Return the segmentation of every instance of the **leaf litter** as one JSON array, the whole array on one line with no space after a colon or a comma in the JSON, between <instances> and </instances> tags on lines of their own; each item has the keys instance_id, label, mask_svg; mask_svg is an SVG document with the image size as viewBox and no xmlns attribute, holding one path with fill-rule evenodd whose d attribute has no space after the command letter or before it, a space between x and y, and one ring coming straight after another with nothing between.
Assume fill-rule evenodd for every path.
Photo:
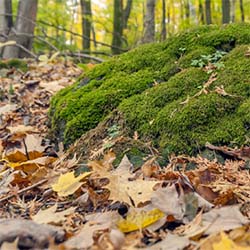
<instances>
[{"instance_id":1,"label":"leaf litter","mask_svg":"<svg viewBox=\"0 0 250 250\"><path fill-rule=\"evenodd\" d=\"M56 150L54 145L46 137L47 131L47 113L51 96L59 90L72 83L82 73L72 62L46 59L39 64L30 61L28 73L13 70L0 79L1 94L0 109L1 113L0 126L1 145L0 178L0 249L147 249L190 250L249 249L250 241L250 203L249 148L231 149L227 147L218 147L207 143L207 147L231 157L223 163L200 157L176 156L170 157L168 165L160 168L156 157L152 154L141 167L135 169L125 153L118 167L114 168L116 157L112 149L101 150L97 160L92 154L87 164L80 163L74 154L73 158L66 152ZM195 169L189 169L187 164L195 164Z\"/></svg>"}]
</instances>

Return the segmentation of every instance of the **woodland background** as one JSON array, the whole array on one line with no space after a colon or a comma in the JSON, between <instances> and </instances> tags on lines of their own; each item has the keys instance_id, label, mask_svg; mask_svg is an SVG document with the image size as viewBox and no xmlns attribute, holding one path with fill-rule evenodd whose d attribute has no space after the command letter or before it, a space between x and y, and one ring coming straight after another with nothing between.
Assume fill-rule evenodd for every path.
<instances>
[{"instance_id":1,"label":"woodland background","mask_svg":"<svg viewBox=\"0 0 250 250\"><path fill-rule=\"evenodd\" d=\"M40 54L59 51L73 56L86 57L90 54L101 57L106 57L124 52L143 43L157 41L161 41L179 32L199 25L210 24L217 24L239 22L248 22L250 18L250 1L246 0L38 0L0 0L0 43L6 43L1 45L1 56L5 58L18 57L35 57ZM5 45L11 45L6 41L16 41L15 48ZM33 41L33 52L29 52L32 48Z\"/></svg>"}]
</instances>

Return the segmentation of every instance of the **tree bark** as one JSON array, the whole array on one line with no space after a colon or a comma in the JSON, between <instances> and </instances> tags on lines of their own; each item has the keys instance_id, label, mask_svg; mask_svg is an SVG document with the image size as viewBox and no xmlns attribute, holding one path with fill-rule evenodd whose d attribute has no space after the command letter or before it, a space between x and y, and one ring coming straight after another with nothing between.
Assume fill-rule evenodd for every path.
<instances>
[{"instance_id":1,"label":"tree bark","mask_svg":"<svg viewBox=\"0 0 250 250\"><path fill-rule=\"evenodd\" d=\"M21 49L20 47L23 47L28 50L31 50L33 41L32 36L34 33L35 23L36 19L37 9L38 0L20 0L18 6L18 12L15 24L15 27L12 27L12 28L9 35L8 40L12 40L16 41L17 44L20 45L19 47L15 46L8 46L4 47L3 54L3 58L21 58L29 56L30 54Z\"/></svg>"},{"instance_id":2,"label":"tree bark","mask_svg":"<svg viewBox=\"0 0 250 250\"><path fill-rule=\"evenodd\" d=\"M123 11L124 15L122 16L124 17L123 24L123 29L126 29L128 26L128 20L131 12L133 0L127 0L127 3L125 9Z\"/></svg>"},{"instance_id":3,"label":"tree bark","mask_svg":"<svg viewBox=\"0 0 250 250\"><path fill-rule=\"evenodd\" d=\"M10 30L13 24L12 17L12 1L8 0L0 0L0 42L4 42L6 41ZM3 48L0 48L0 56L2 53Z\"/></svg>"},{"instance_id":4,"label":"tree bark","mask_svg":"<svg viewBox=\"0 0 250 250\"><path fill-rule=\"evenodd\" d=\"M120 47L121 48L122 48L122 44L123 26L123 7L122 0L114 0L114 12L113 25L113 29L112 48L112 52L113 54L117 54L121 53Z\"/></svg>"},{"instance_id":5,"label":"tree bark","mask_svg":"<svg viewBox=\"0 0 250 250\"><path fill-rule=\"evenodd\" d=\"M202 24L206 23L205 22L204 13L203 4L201 0L199 0L199 20L201 23Z\"/></svg>"},{"instance_id":6,"label":"tree bark","mask_svg":"<svg viewBox=\"0 0 250 250\"><path fill-rule=\"evenodd\" d=\"M205 10L206 20L206 24L212 24L211 13L211 1L209 0L205 0Z\"/></svg>"},{"instance_id":7,"label":"tree bark","mask_svg":"<svg viewBox=\"0 0 250 250\"><path fill-rule=\"evenodd\" d=\"M245 16L244 9L243 0L240 0L240 7L241 17L241 21L244 22L245 20Z\"/></svg>"},{"instance_id":8,"label":"tree bark","mask_svg":"<svg viewBox=\"0 0 250 250\"><path fill-rule=\"evenodd\" d=\"M90 51L91 47L90 41L91 35L91 19L92 15L91 8L91 0L81 0L81 4L82 20L82 32L83 36L82 41L82 46L83 50L88 51Z\"/></svg>"},{"instance_id":9,"label":"tree bark","mask_svg":"<svg viewBox=\"0 0 250 250\"><path fill-rule=\"evenodd\" d=\"M185 14L186 24L188 24L189 26L190 20L190 5L189 0L186 0L185 3Z\"/></svg>"},{"instance_id":10,"label":"tree bark","mask_svg":"<svg viewBox=\"0 0 250 250\"><path fill-rule=\"evenodd\" d=\"M161 39L163 42L166 38L166 32L167 34L166 27L166 0L162 0L162 26L161 35Z\"/></svg>"},{"instance_id":11,"label":"tree bark","mask_svg":"<svg viewBox=\"0 0 250 250\"><path fill-rule=\"evenodd\" d=\"M153 42L155 38L155 8L156 0L147 0L146 11L145 15L144 24L145 29L144 34L142 39L142 43L146 43Z\"/></svg>"},{"instance_id":12,"label":"tree bark","mask_svg":"<svg viewBox=\"0 0 250 250\"><path fill-rule=\"evenodd\" d=\"M222 0L222 23L225 24L230 22L230 0Z\"/></svg>"},{"instance_id":13,"label":"tree bark","mask_svg":"<svg viewBox=\"0 0 250 250\"><path fill-rule=\"evenodd\" d=\"M236 0L232 0L231 3L231 22L234 23L235 21L235 10Z\"/></svg>"}]
</instances>

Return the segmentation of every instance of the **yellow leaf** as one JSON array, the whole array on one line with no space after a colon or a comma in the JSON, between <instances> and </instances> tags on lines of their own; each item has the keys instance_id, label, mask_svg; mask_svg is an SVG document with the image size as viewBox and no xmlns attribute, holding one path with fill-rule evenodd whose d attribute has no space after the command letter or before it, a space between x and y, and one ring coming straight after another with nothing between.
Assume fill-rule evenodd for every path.
<instances>
[{"instance_id":1,"label":"yellow leaf","mask_svg":"<svg viewBox=\"0 0 250 250\"><path fill-rule=\"evenodd\" d=\"M229 250L250 250L250 247L245 247L237 245L230 239L228 237L224 232L221 232L221 238L220 242L216 243L213 244L213 250L220 250L224 249Z\"/></svg>"},{"instance_id":2,"label":"yellow leaf","mask_svg":"<svg viewBox=\"0 0 250 250\"><path fill-rule=\"evenodd\" d=\"M142 211L144 210L138 211L134 210L127 215L126 219L122 219L117 222L117 225L120 230L125 233L141 229L146 227L154 223L166 215L161 211L158 209L154 209L150 211Z\"/></svg>"},{"instance_id":3,"label":"yellow leaf","mask_svg":"<svg viewBox=\"0 0 250 250\"><path fill-rule=\"evenodd\" d=\"M39 61L44 62L48 62L49 58L48 59L47 55L40 55L38 59Z\"/></svg>"},{"instance_id":4,"label":"yellow leaf","mask_svg":"<svg viewBox=\"0 0 250 250\"><path fill-rule=\"evenodd\" d=\"M80 183L79 181L89 176L92 172L87 172L82 174L77 177L74 176L74 172L70 172L60 176L57 182L53 185L52 186L53 191L57 192L59 196L67 196L73 194L76 190L80 188L83 183Z\"/></svg>"}]
</instances>

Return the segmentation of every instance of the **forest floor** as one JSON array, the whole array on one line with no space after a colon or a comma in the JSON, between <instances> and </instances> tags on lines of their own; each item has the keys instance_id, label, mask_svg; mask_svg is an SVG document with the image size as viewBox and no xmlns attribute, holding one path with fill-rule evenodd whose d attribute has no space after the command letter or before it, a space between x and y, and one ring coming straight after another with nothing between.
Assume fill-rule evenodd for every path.
<instances>
[{"instance_id":1,"label":"forest floor","mask_svg":"<svg viewBox=\"0 0 250 250\"><path fill-rule=\"evenodd\" d=\"M30 61L26 72L13 67L0 68L0 151L1 155L0 168L0 245L2 250L11 249L122 249L175 250L179 249L194 250L246 250L250 249L250 178L249 171L250 149L246 147L236 149L208 146L223 154L225 160L222 164L218 159L210 160L202 157L170 156L168 166L160 167L154 156L148 157L141 167L135 169L125 153L118 167L113 169L112 163L116 157L112 150L107 151L97 159L90 159L86 165L75 157L70 157L60 144L58 151L48 138L48 112L50 99L59 90L73 83L82 71L70 61L45 61L38 63ZM192 165L193 169L187 168Z\"/></svg>"}]
</instances>

